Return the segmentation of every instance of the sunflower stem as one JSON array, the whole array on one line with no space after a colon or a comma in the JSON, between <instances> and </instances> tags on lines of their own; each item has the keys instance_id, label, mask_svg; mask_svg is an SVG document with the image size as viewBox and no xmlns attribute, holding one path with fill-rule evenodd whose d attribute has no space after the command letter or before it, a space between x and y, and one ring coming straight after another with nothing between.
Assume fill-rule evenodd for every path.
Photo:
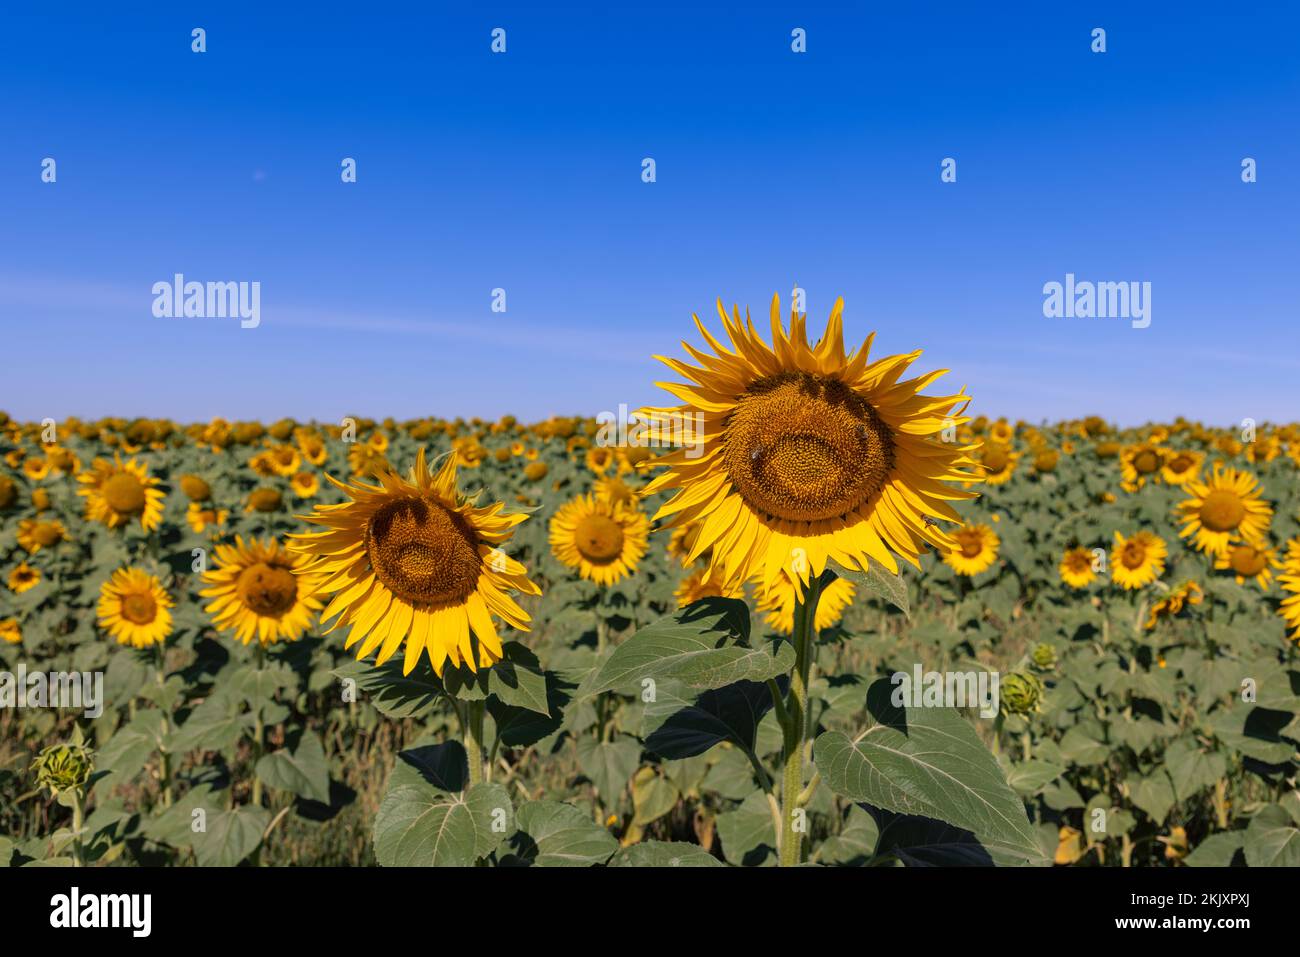
<instances>
[{"instance_id":1,"label":"sunflower stem","mask_svg":"<svg viewBox=\"0 0 1300 957\"><path fill-rule=\"evenodd\" d=\"M71 850L74 867L84 867L84 856L82 838L82 832L84 828L84 796L80 788L75 788L72 793L72 829L73 835Z\"/></svg>"},{"instance_id":2,"label":"sunflower stem","mask_svg":"<svg viewBox=\"0 0 1300 957\"><path fill-rule=\"evenodd\" d=\"M466 716L464 722L465 739L464 744L467 756L468 776L468 786L473 786L484 781L484 767L482 743L483 737L484 701L468 701L466 705Z\"/></svg>"},{"instance_id":3,"label":"sunflower stem","mask_svg":"<svg viewBox=\"0 0 1300 957\"><path fill-rule=\"evenodd\" d=\"M796 605L792 638L795 647L796 661L792 674L784 731L781 830L779 844L780 863L784 868L801 864L804 813L797 803L804 787L803 766L806 738L809 731L807 685L815 636L814 621L821 588L819 576L810 576L804 596Z\"/></svg>"},{"instance_id":4,"label":"sunflower stem","mask_svg":"<svg viewBox=\"0 0 1300 957\"><path fill-rule=\"evenodd\" d=\"M160 748L159 759L159 770L162 807L166 808L172 806L173 798L170 769L170 758L164 743ZM165 642L159 642L155 645L156 651L156 676L160 692L165 688ZM162 733L164 740L169 731L168 711L164 698L160 694L159 707L162 713Z\"/></svg>"},{"instance_id":5,"label":"sunflower stem","mask_svg":"<svg viewBox=\"0 0 1300 957\"><path fill-rule=\"evenodd\" d=\"M264 731L262 713L260 705L255 705L253 709L254 721L251 799L254 806L260 807L262 803L262 782L256 769L262 755ZM264 647L259 639L255 653L255 666L258 673L262 671L264 663Z\"/></svg>"}]
</instances>

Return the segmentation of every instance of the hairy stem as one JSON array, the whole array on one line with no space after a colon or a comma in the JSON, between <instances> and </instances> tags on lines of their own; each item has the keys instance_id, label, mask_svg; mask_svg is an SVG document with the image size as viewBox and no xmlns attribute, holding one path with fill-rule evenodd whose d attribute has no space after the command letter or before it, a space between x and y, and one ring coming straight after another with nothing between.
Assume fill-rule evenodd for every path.
<instances>
[{"instance_id":1,"label":"hairy stem","mask_svg":"<svg viewBox=\"0 0 1300 957\"><path fill-rule=\"evenodd\" d=\"M811 576L803 599L796 604L792 637L796 654L796 663L792 674L789 697L786 704L783 743L783 768L781 829L779 843L780 863L784 868L801 864L803 829L798 824L805 816L797 803L805 785L803 779L805 743L809 728L806 720L808 705L807 685L816 634L814 625L816 609L820 594L820 579Z\"/></svg>"}]
</instances>

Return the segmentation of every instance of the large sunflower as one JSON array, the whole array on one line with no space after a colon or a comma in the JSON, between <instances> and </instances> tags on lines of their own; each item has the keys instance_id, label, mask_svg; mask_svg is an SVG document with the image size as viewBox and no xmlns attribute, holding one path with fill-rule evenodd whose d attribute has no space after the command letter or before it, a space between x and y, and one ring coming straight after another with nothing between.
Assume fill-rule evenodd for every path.
<instances>
[{"instance_id":1,"label":"large sunflower","mask_svg":"<svg viewBox=\"0 0 1300 957\"><path fill-rule=\"evenodd\" d=\"M1111 556L1111 575L1113 580L1127 590L1137 589L1157 579L1163 573L1167 549L1165 542L1149 530L1141 530L1127 539L1119 532L1115 531L1115 543Z\"/></svg>"},{"instance_id":2,"label":"large sunflower","mask_svg":"<svg viewBox=\"0 0 1300 957\"><path fill-rule=\"evenodd\" d=\"M102 522L110 528L118 528L137 518L145 532L159 528L162 519L164 494L158 487L159 480L149 475L147 467L133 458L124 462L119 454L113 463L99 457L95 459L90 470L80 473L77 478L84 486L77 493L87 499L85 516L87 520Z\"/></svg>"},{"instance_id":3,"label":"large sunflower","mask_svg":"<svg viewBox=\"0 0 1300 957\"><path fill-rule=\"evenodd\" d=\"M748 317L728 316L719 300L718 310L732 348L727 348L694 318L712 353L682 345L700 365L659 357L690 384L662 383L684 405L643 411L640 417L661 427L686 423L702 427L684 446L658 458L654 464L669 467L643 491L678 490L654 517L672 519L669 528L702 521L688 561L711 549L710 565L728 581L756 578L767 589L788 572L800 597L810 576L820 576L829 560L849 570L868 569L870 560L896 572L895 553L914 565L927 542L945 552L955 546L952 538L925 517L961 521L948 502L974 495L942 483L977 480L967 446L939 441L942 430L963 424L967 395L932 397L919 394L943 372L899 381L920 351L869 361L870 337L851 355L844 352L841 299L834 304L825 334L810 346L803 315L792 313L788 334L781 321L779 297L773 296L770 317L772 345L765 343Z\"/></svg>"},{"instance_id":4,"label":"large sunflower","mask_svg":"<svg viewBox=\"0 0 1300 957\"><path fill-rule=\"evenodd\" d=\"M483 506L458 491L456 477L457 455L449 455L436 473L430 471L422 448L407 480L386 466L375 473L381 485L347 484L326 476L351 499L335 505L316 505L308 520L329 530L293 536L292 549L315 558L308 570L326 577L319 590L334 596L322 615L322 621L338 616L329 632L342 625L352 626L345 647L359 644L358 660L378 650L377 665L387 661L406 640L403 670L408 674L426 651L435 673L441 675L448 659L455 668L463 662L473 671L500 660L504 651L491 616L496 615L514 628L526 632L530 618L508 593L512 590L536 596L541 590L527 578L525 566L507 556L501 548L527 514L502 514L502 502Z\"/></svg>"},{"instance_id":5,"label":"large sunflower","mask_svg":"<svg viewBox=\"0 0 1300 957\"><path fill-rule=\"evenodd\" d=\"M756 584L756 610L765 614L765 621L773 629L784 635L792 635L797 601L793 583L788 576L782 575L768 588ZM814 621L814 628L819 631L831 627L840 621L846 608L851 604L856 590L854 584L846 579L836 577L821 592Z\"/></svg>"},{"instance_id":6,"label":"large sunflower","mask_svg":"<svg viewBox=\"0 0 1300 957\"><path fill-rule=\"evenodd\" d=\"M310 625L313 614L323 606L316 595L323 576L304 572L308 560L283 548L274 538L264 540L250 539L247 543L237 535L234 545L220 544L216 546L214 567L204 573L203 581L212 586L199 592L202 597L214 599L205 607L218 631L233 630L235 639L247 645L255 638L264 646L278 642L298 640Z\"/></svg>"},{"instance_id":7,"label":"large sunflower","mask_svg":"<svg viewBox=\"0 0 1300 957\"><path fill-rule=\"evenodd\" d=\"M1000 538L989 526L981 524L963 526L953 532L954 546L942 554L943 561L959 574L965 576L973 576L987 570L996 560L1000 546Z\"/></svg>"},{"instance_id":8,"label":"large sunflower","mask_svg":"<svg viewBox=\"0 0 1300 957\"><path fill-rule=\"evenodd\" d=\"M172 631L171 599L156 576L137 568L123 568L115 571L101 587L97 608L99 624L121 644L141 648L146 648L165 641Z\"/></svg>"},{"instance_id":9,"label":"large sunflower","mask_svg":"<svg viewBox=\"0 0 1300 957\"><path fill-rule=\"evenodd\" d=\"M1258 481L1251 474L1216 463L1213 473L1207 482L1191 481L1185 484L1190 497L1177 505L1184 525L1179 537L1194 536L1193 543L1197 549L1217 557L1226 554L1230 545L1240 539L1253 544L1263 542L1272 517L1272 509L1260 498Z\"/></svg>"},{"instance_id":10,"label":"large sunflower","mask_svg":"<svg viewBox=\"0 0 1300 957\"><path fill-rule=\"evenodd\" d=\"M649 523L639 508L602 500L588 493L565 503L551 519L549 530L552 550L556 558L566 566L577 569L582 577L602 585L610 585L631 574L645 554ZM720 586L724 587L734 583L718 579Z\"/></svg>"}]
</instances>

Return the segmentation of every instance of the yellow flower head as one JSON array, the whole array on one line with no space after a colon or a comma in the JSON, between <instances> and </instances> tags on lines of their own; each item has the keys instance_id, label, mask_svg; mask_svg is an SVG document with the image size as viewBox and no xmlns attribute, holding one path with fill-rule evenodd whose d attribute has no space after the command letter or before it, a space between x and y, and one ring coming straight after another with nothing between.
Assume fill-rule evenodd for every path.
<instances>
[{"instance_id":1,"label":"yellow flower head","mask_svg":"<svg viewBox=\"0 0 1300 957\"><path fill-rule=\"evenodd\" d=\"M166 641L172 630L171 599L157 577L137 568L123 568L115 571L101 587L97 608L98 624L120 643L143 649Z\"/></svg>"},{"instance_id":2,"label":"yellow flower head","mask_svg":"<svg viewBox=\"0 0 1300 957\"><path fill-rule=\"evenodd\" d=\"M17 543L30 554L34 554L44 547L49 548L69 538L67 532L61 521L56 520L46 521L24 519L19 521L17 531Z\"/></svg>"},{"instance_id":3,"label":"yellow flower head","mask_svg":"<svg viewBox=\"0 0 1300 957\"><path fill-rule=\"evenodd\" d=\"M633 573L645 553L649 524L644 514L637 507L600 500L591 494L573 499L561 506L551 520L549 531L553 554L564 565L576 569L582 577L602 585L610 585Z\"/></svg>"},{"instance_id":4,"label":"yellow flower head","mask_svg":"<svg viewBox=\"0 0 1300 957\"><path fill-rule=\"evenodd\" d=\"M1190 481L1185 485L1190 497L1179 504L1178 509L1184 526L1179 536L1185 538L1192 537L1194 546L1199 550L1217 557L1226 554L1231 544L1240 541L1257 544L1264 540L1272 517L1272 509L1261 499L1258 481L1247 472L1216 464L1208 482Z\"/></svg>"},{"instance_id":5,"label":"yellow flower head","mask_svg":"<svg viewBox=\"0 0 1300 957\"><path fill-rule=\"evenodd\" d=\"M973 576L990 568L997 558L1000 545L1000 538L989 526L981 524L963 526L952 533L954 547L942 553L943 561L959 575Z\"/></svg>"},{"instance_id":6,"label":"yellow flower head","mask_svg":"<svg viewBox=\"0 0 1300 957\"><path fill-rule=\"evenodd\" d=\"M776 631L784 635L792 635L797 601L793 583L788 577L782 576L776 580L775 584L765 589L756 583L756 611L764 613L766 623ZM814 620L814 628L819 631L833 626L841 620L846 609L852 602L856 588L850 580L836 577L820 593Z\"/></svg>"},{"instance_id":7,"label":"yellow flower head","mask_svg":"<svg viewBox=\"0 0 1300 957\"><path fill-rule=\"evenodd\" d=\"M842 300L835 302L824 336L810 345L804 315L791 313L788 332L782 320L779 297L772 297L769 345L738 307L730 317L719 300L718 310L729 345L718 340L695 318L710 352L682 344L699 366L667 357L660 360L688 382L660 384L684 403L676 407L642 410L638 417L689 439L652 464L668 468L645 488L646 496L665 489L677 492L654 516L671 519L669 527L702 524L687 561L709 552L709 567L729 582L757 579L767 589L788 574L799 592L831 562L850 570L868 570L871 561L897 572L896 555L915 565L926 544L947 551L954 540L926 516L961 521L949 502L973 496L944 482L976 481L970 447L940 441L943 430L965 424L966 394L931 397L921 393L943 373L901 378L920 352L869 360L872 336L855 352L845 353L842 325Z\"/></svg>"},{"instance_id":8,"label":"yellow flower head","mask_svg":"<svg viewBox=\"0 0 1300 957\"><path fill-rule=\"evenodd\" d=\"M675 596L679 608L684 608L693 603L708 597L722 597L742 599L744 595L743 588L735 586L724 586L716 580L711 578L707 569L701 568L695 570L683 579L675 591Z\"/></svg>"},{"instance_id":9,"label":"yellow flower head","mask_svg":"<svg viewBox=\"0 0 1300 957\"><path fill-rule=\"evenodd\" d=\"M86 520L101 522L111 528L117 528L137 520L145 531L151 531L161 526L164 494L158 487L159 481L149 475L147 467L133 458L124 462L118 454L113 463L101 458L95 459L90 470L81 473L77 478L83 486L77 493L86 498Z\"/></svg>"},{"instance_id":10,"label":"yellow flower head","mask_svg":"<svg viewBox=\"0 0 1300 957\"><path fill-rule=\"evenodd\" d=\"M506 555L502 547L527 514L503 514L500 501L482 507L459 491L457 484L458 455L448 455L436 472L429 469L422 448L407 479L388 468L378 472L379 485L344 483L327 476L350 500L334 505L316 505L307 520L327 530L291 536L293 549L315 560L304 571L325 577L319 591L334 596L322 614L322 621L337 618L327 631L346 625L351 627L345 647L358 646L358 660L377 651L376 665L389 660L405 640L404 673L409 673L426 652L434 671L441 676L446 662L476 670L502 659L503 646L492 619L495 615L517 630L527 631L530 619L511 596L511 591L536 596L541 590L527 578L525 566Z\"/></svg>"},{"instance_id":11,"label":"yellow flower head","mask_svg":"<svg viewBox=\"0 0 1300 957\"><path fill-rule=\"evenodd\" d=\"M205 607L218 631L234 631L235 639L247 645L255 638L264 646L283 641L297 641L309 627L313 616L323 605L316 595L322 579L319 575L304 573L307 559L284 549L275 538L245 541L237 535L234 545L220 544L216 546L214 566L203 574L203 581L210 586L199 593L202 597L212 599Z\"/></svg>"},{"instance_id":12,"label":"yellow flower head","mask_svg":"<svg viewBox=\"0 0 1300 957\"><path fill-rule=\"evenodd\" d=\"M1086 587L1097 578L1094 566L1095 557L1092 550L1080 546L1068 549L1064 554L1059 567L1059 573L1062 581L1074 589L1081 589Z\"/></svg>"},{"instance_id":13,"label":"yellow flower head","mask_svg":"<svg viewBox=\"0 0 1300 957\"><path fill-rule=\"evenodd\" d=\"M23 593L37 586L43 578L40 570L29 565L25 562L21 562L10 573L7 580L8 588L16 594Z\"/></svg>"},{"instance_id":14,"label":"yellow flower head","mask_svg":"<svg viewBox=\"0 0 1300 957\"><path fill-rule=\"evenodd\" d=\"M1163 573L1167 554L1167 547L1164 541L1148 530L1141 530L1127 539L1119 532L1115 531L1115 543L1111 555L1111 576L1113 581L1128 591L1139 588L1156 580Z\"/></svg>"}]
</instances>

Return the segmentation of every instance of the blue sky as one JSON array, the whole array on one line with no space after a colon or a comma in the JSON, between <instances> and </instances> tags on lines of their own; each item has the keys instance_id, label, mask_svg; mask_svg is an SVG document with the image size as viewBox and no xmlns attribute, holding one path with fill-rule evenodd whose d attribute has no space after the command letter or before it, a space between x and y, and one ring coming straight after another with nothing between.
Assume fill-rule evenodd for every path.
<instances>
[{"instance_id":1,"label":"blue sky","mask_svg":"<svg viewBox=\"0 0 1300 957\"><path fill-rule=\"evenodd\" d=\"M973 411L1037 420L1099 413L1127 424L1186 415L1217 423L1296 419L1300 256L1300 63L1296 6L1264 4L1233 12L1187 4L1065 3L986 8L975 4L701 5L560 6L350 4L276 13L259 4L131 4L126 12L73 2L5 11L0 28L0 309L6 357L0 406L22 418L167 414L175 419L516 414L528 419L662 401L653 353L678 354L693 311L714 322L717 296L765 316L772 292L804 287L814 330L841 294L850 338L876 330L881 353L924 348L918 368L945 367L976 396ZM1044 319L1042 285L1070 272L1082 279L1152 283L1152 325L1134 330L1126 320ZM180 271L189 279L261 282L261 326L244 331L232 319L155 319L150 287ZM357 159L358 183L340 183L341 158ZM1257 159L1259 182L1241 183L1241 158ZM942 158L957 159L957 183L940 183ZM40 161L56 158L58 183L40 182ZM1107 29L1107 53L1090 52L1090 30ZM191 53L190 30L206 28L208 52ZM492 28L506 29L507 53L489 52ZM807 30L807 54L790 51L792 28ZM642 158L656 159L657 183L641 182ZM490 311L495 287L506 289L507 313Z\"/></svg>"}]
</instances>

